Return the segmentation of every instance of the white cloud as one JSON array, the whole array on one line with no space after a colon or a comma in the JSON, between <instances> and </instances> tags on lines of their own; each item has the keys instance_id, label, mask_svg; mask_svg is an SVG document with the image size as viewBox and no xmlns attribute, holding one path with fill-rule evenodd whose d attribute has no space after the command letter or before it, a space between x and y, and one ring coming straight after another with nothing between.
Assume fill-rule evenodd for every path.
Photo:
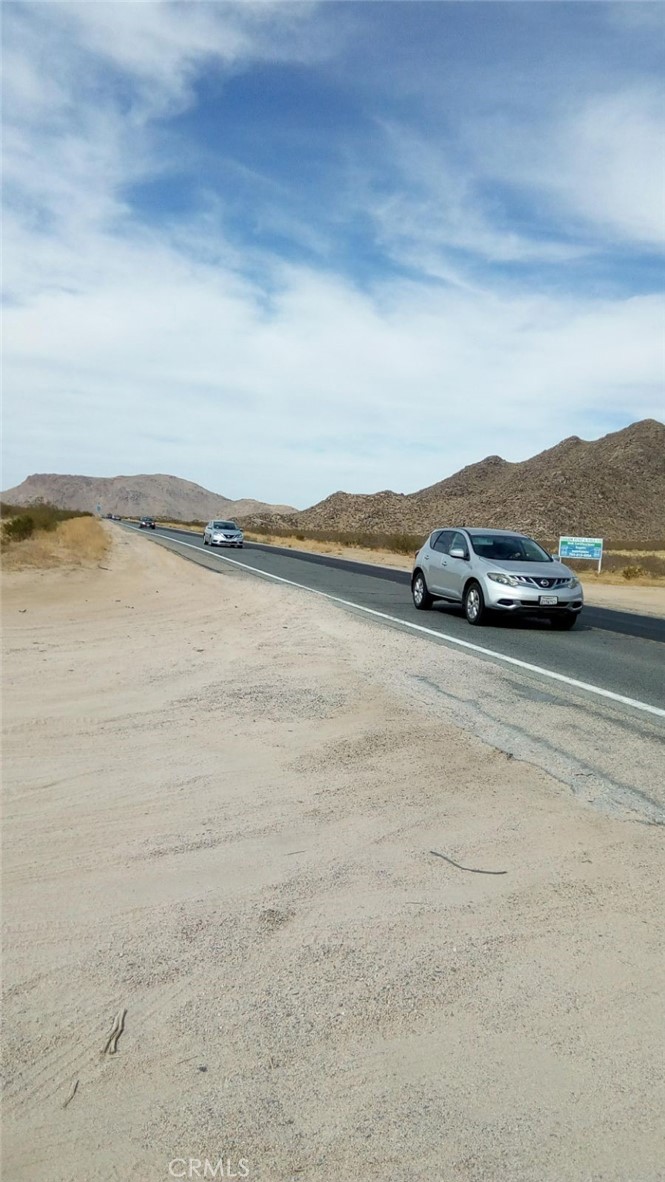
<instances>
[{"instance_id":1,"label":"white cloud","mask_svg":"<svg viewBox=\"0 0 665 1182\"><path fill-rule=\"evenodd\" d=\"M229 494L309 501L346 482L364 491L388 484L404 489L423 485L487 451L502 451L513 458L569 432L576 415L614 412L629 404L632 417L658 414L657 382L664 363L656 342L664 305L654 297L604 303L536 297L507 298L406 285L382 290L380 304L335 277L302 269L277 269L272 278L277 287L267 311L264 292L230 270L191 261L173 249L147 240L124 241L90 235L80 240L69 262L76 284L46 286L31 302L7 312L6 384L21 394L12 407L10 445L26 463L19 440L29 440L30 469L81 468L81 455L95 471L173 469ZM79 249L88 261L85 275L76 267ZM66 268L62 256L57 262L60 278Z\"/></svg>"},{"instance_id":2,"label":"white cloud","mask_svg":"<svg viewBox=\"0 0 665 1182\"><path fill-rule=\"evenodd\" d=\"M6 486L35 470L172 471L225 493L306 504L342 485L362 492L389 485L404 490L420 487L491 451L516 459L551 443L595 416L626 414L631 419L660 413L663 305L655 296L613 299L495 288L488 273L474 284L450 262L450 247L493 261L555 262L575 256L576 248L503 230L479 195L483 178L504 175L542 189L573 212L646 242L657 230L657 202L639 191L658 188L652 158L656 110L646 91L591 102L560 125L542 151L530 140L523 153L486 153L482 169L469 150L465 162L417 138L390 131L405 183L389 199L369 207L392 254L446 283L377 281L368 293L333 272L286 265L277 257L240 249L225 237L215 205L177 231L138 227L121 196L124 185L161 169L152 122L191 101L196 73L212 56L224 71L281 55L310 58L326 52L307 20L310 6L274 4L63 4L11 7L7 57L8 119L5 136L6 240L5 280L12 302L5 315ZM285 226L296 214L282 204L272 223ZM121 92L109 67L126 78Z\"/></svg>"},{"instance_id":3,"label":"white cloud","mask_svg":"<svg viewBox=\"0 0 665 1182\"><path fill-rule=\"evenodd\" d=\"M601 242L611 241L614 246L637 244L662 250L665 240L665 95L662 86L649 85L622 87L614 93L587 94L576 99L559 112L549 112L546 120L539 114L516 130L501 115L474 129L473 136L479 173L534 193L551 218L593 232Z\"/></svg>"},{"instance_id":4,"label":"white cloud","mask_svg":"<svg viewBox=\"0 0 665 1182\"><path fill-rule=\"evenodd\" d=\"M662 248L665 244L665 131L663 119L665 93L650 89L623 92L591 101L559 135L554 154L553 167L546 174L550 184L574 210L590 221L599 222L629 240Z\"/></svg>"},{"instance_id":5,"label":"white cloud","mask_svg":"<svg viewBox=\"0 0 665 1182\"><path fill-rule=\"evenodd\" d=\"M7 17L10 73L9 78L10 94L18 93L43 111L57 84L62 98L86 85L101 66L112 67L134 86L129 113L132 117L160 113L189 101L191 84L203 63L217 62L220 67L237 67L254 60L298 60L300 56L321 55L322 47L310 33L309 18L316 5L308 0L291 3L274 0L225 0L220 5L189 0L125 0L89 3L84 0L52 0L37 7L32 20L31 6L10 5Z\"/></svg>"},{"instance_id":6,"label":"white cloud","mask_svg":"<svg viewBox=\"0 0 665 1182\"><path fill-rule=\"evenodd\" d=\"M501 215L480 192L483 175L482 163L455 160L455 148L449 144L425 140L412 130L392 124L383 127L387 142L387 154L401 179L391 194L374 203L373 213L382 239L394 255L402 261L427 273L463 283L450 261L450 250L465 251L487 262L563 262L587 253L586 248L553 238L537 238L500 226Z\"/></svg>"}]
</instances>

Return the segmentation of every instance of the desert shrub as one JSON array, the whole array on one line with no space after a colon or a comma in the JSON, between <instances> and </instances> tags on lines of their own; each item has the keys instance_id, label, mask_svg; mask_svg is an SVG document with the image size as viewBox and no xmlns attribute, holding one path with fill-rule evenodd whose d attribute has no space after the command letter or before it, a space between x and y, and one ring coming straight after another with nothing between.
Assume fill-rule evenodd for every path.
<instances>
[{"instance_id":1,"label":"desert shrub","mask_svg":"<svg viewBox=\"0 0 665 1182\"><path fill-rule=\"evenodd\" d=\"M22 506L0 503L0 517L4 520L11 519L21 515L27 514L33 519L35 529L51 529L61 521L68 520L73 518L94 516L89 512L64 509L46 502L35 502Z\"/></svg>"},{"instance_id":2,"label":"desert shrub","mask_svg":"<svg viewBox=\"0 0 665 1182\"><path fill-rule=\"evenodd\" d=\"M373 550L385 550L402 554L413 554L423 543L425 534L373 532L366 530L349 530L319 529L301 530L295 534L293 527L265 523L263 530L251 525L247 526L248 535L262 533L276 539L294 537L299 541L316 541Z\"/></svg>"},{"instance_id":3,"label":"desert shrub","mask_svg":"<svg viewBox=\"0 0 665 1182\"><path fill-rule=\"evenodd\" d=\"M415 538L411 535L407 534L390 534L386 539L385 544L385 548L392 552L402 554L411 554L420 547L422 543L421 539Z\"/></svg>"},{"instance_id":4,"label":"desert shrub","mask_svg":"<svg viewBox=\"0 0 665 1182\"><path fill-rule=\"evenodd\" d=\"M27 514L22 514L11 519L5 523L3 527L2 538L3 542L18 542L23 541L29 538L33 535L35 528L35 523L33 517Z\"/></svg>"},{"instance_id":5,"label":"desert shrub","mask_svg":"<svg viewBox=\"0 0 665 1182\"><path fill-rule=\"evenodd\" d=\"M74 518L91 517L92 513L62 509L45 502L37 502L24 506L17 506L0 502L0 518L2 522L1 541L5 543L25 541L38 531L53 531L60 522Z\"/></svg>"},{"instance_id":6,"label":"desert shrub","mask_svg":"<svg viewBox=\"0 0 665 1182\"><path fill-rule=\"evenodd\" d=\"M654 577L665 577L665 558L660 555L646 555L641 557L640 562L645 574Z\"/></svg>"},{"instance_id":7,"label":"desert shrub","mask_svg":"<svg viewBox=\"0 0 665 1182\"><path fill-rule=\"evenodd\" d=\"M624 569L639 569L639 574L630 574L627 578L636 578L645 575L656 577L665 577L665 558L657 554L647 555L639 555L639 562L626 563L626 556L605 551L602 560L602 574L620 575L624 577ZM565 564L582 575L591 575L595 573L596 567L593 562L573 559L564 559Z\"/></svg>"},{"instance_id":8,"label":"desert shrub","mask_svg":"<svg viewBox=\"0 0 665 1182\"><path fill-rule=\"evenodd\" d=\"M4 570L41 569L99 564L111 545L111 535L96 518L88 514L59 522L53 530L35 530L33 534L16 545L6 543L3 547L2 565Z\"/></svg>"},{"instance_id":9,"label":"desert shrub","mask_svg":"<svg viewBox=\"0 0 665 1182\"><path fill-rule=\"evenodd\" d=\"M630 580L642 577L647 574L644 568L640 565L628 565L622 568L622 575L625 580Z\"/></svg>"},{"instance_id":10,"label":"desert shrub","mask_svg":"<svg viewBox=\"0 0 665 1182\"><path fill-rule=\"evenodd\" d=\"M629 539L605 539L604 546L605 550L618 551L661 552L665 551L665 539L656 539L638 540L633 538Z\"/></svg>"}]
</instances>

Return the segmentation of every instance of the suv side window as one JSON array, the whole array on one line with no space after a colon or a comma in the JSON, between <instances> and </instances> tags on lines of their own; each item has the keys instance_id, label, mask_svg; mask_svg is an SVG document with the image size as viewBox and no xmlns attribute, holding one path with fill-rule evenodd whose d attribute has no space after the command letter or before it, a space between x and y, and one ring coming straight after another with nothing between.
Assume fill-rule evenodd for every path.
<instances>
[{"instance_id":1,"label":"suv side window","mask_svg":"<svg viewBox=\"0 0 665 1182\"><path fill-rule=\"evenodd\" d=\"M450 549L460 549L467 553L469 552L469 548L467 540L464 535L457 531L453 535L449 550Z\"/></svg>"},{"instance_id":2,"label":"suv side window","mask_svg":"<svg viewBox=\"0 0 665 1182\"><path fill-rule=\"evenodd\" d=\"M443 530L440 531L432 544L432 549L440 553L448 554L454 534L452 530Z\"/></svg>"}]
</instances>

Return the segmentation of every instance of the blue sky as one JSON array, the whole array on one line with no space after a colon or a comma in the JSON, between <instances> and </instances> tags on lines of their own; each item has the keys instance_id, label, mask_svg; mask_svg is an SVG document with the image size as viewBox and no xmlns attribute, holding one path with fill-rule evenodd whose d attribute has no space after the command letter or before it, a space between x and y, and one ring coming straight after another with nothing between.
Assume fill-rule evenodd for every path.
<instances>
[{"instance_id":1,"label":"blue sky","mask_svg":"<svg viewBox=\"0 0 665 1182\"><path fill-rule=\"evenodd\" d=\"M642 417L663 417L665 316L662 288L665 217L664 85L665 9L660 3L436 3L270 3L9 3L5 4L5 143L4 488L37 470L105 475L159 471L181 475L222 493L306 506L340 487L357 492L422 487L489 453L520 460L572 433L592 438Z\"/></svg>"}]
</instances>

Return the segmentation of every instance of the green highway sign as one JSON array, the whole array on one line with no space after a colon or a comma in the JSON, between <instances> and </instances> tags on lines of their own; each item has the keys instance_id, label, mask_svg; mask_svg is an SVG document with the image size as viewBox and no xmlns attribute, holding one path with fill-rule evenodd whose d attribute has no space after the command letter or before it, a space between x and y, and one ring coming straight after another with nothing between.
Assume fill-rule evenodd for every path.
<instances>
[{"instance_id":1,"label":"green highway sign","mask_svg":"<svg viewBox=\"0 0 665 1182\"><path fill-rule=\"evenodd\" d=\"M601 569L603 546L603 538L566 536L559 539L559 559L583 559L597 562L599 571Z\"/></svg>"}]
</instances>

